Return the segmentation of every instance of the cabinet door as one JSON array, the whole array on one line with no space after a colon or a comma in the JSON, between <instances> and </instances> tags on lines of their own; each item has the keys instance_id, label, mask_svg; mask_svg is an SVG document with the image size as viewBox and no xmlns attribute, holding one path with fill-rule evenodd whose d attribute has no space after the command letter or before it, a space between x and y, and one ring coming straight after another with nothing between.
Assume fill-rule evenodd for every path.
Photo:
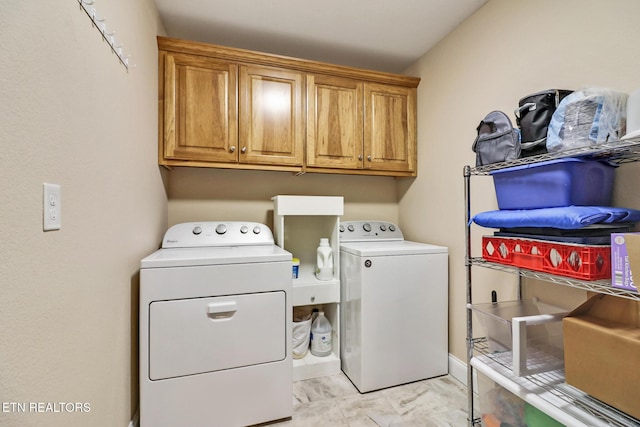
<instances>
[{"instance_id":1,"label":"cabinet door","mask_svg":"<svg viewBox=\"0 0 640 427\"><path fill-rule=\"evenodd\" d=\"M364 153L365 155L364 168L373 170L416 171L416 90L411 88L369 83L364 84L365 97Z\"/></svg>"},{"instance_id":2,"label":"cabinet door","mask_svg":"<svg viewBox=\"0 0 640 427\"><path fill-rule=\"evenodd\" d=\"M240 104L239 116L240 152L240 163L279 165L290 165L301 166L303 162L304 131L303 102L303 89L304 74L300 72L268 67L244 65L240 67L239 78Z\"/></svg>"},{"instance_id":3,"label":"cabinet door","mask_svg":"<svg viewBox=\"0 0 640 427\"><path fill-rule=\"evenodd\" d=\"M237 162L237 101L236 82L237 68L234 64L198 56L166 53L164 68L164 157L168 159L232 162Z\"/></svg>"},{"instance_id":4,"label":"cabinet door","mask_svg":"<svg viewBox=\"0 0 640 427\"><path fill-rule=\"evenodd\" d=\"M307 79L307 166L314 167L360 169L362 165L363 153L363 83L357 80L345 78L308 74Z\"/></svg>"}]
</instances>

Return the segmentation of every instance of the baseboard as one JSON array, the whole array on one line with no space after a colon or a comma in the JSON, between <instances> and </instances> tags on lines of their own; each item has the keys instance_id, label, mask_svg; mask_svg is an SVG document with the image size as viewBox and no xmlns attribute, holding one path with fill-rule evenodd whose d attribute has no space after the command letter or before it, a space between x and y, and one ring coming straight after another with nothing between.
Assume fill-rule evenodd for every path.
<instances>
[{"instance_id":1,"label":"baseboard","mask_svg":"<svg viewBox=\"0 0 640 427\"><path fill-rule=\"evenodd\" d=\"M453 355L449 353L448 360L449 374L461 383L467 386L467 365L459 359Z\"/></svg>"},{"instance_id":2,"label":"baseboard","mask_svg":"<svg viewBox=\"0 0 640 427\"><path fill-rule=\"evenodd\" d=\"M463 362L459 359L451 354L449 354L449 375L450 375L461 383L466 386L467 384L467 364ZM477 374L475 370L474 371L473 386L474 392L478 393L477 392Z\"/></svg>"},{"instance_id":3,"label":"baseboard","mask_svg":"<svg viewBox=\"0 0 640 427\"><path fill-rule=\"evenodd\" d=\"M129 422L128 427L138 427L139 425L139 409L137 409L131 421Z\"/></svg>"}]
</instances>

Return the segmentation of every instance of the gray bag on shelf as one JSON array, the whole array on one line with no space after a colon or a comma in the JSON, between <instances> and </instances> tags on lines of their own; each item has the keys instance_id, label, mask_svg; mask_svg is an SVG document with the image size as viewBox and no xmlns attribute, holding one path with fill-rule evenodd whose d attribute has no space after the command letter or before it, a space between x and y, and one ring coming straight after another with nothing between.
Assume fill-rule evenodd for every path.
<instances>
[{"instance_id":1,"label":"gray bag on shelf","mask_svg":"<svg viewBox=\"0 0 640 427\"><path fill-rule=\"evenodd\" d=\"M510 119L503 111L492 111L481 121L477 128L477 137L471 147L476 154L476 166L481 166L501 162L514 160L520 158L520 134L518 129L513 127Z\"/></svg>"}]
</instances>

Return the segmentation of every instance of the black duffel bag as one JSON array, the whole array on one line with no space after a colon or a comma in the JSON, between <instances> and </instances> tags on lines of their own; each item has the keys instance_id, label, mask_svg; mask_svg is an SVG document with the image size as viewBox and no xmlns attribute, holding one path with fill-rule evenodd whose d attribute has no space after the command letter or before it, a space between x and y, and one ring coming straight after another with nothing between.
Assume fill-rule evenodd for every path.
<instances>
[{"instance_id":1,"label":"black duffel bag","mask_svg":"<svg viewBox=\"0 0 640 427\"><path fill-rule=\"evenodd\" d=\"M519 102L519 107L514 112L516 119L516 123L520 130L521 134L521 157L527 157L547 153L546 141L549 123L561 100L574 91L569 90L550 89L542 91L523 97Z\"/></svg>"},{"instance_id":2,"label":"black duffel bag","mask_svg":"<svg viewBox=\"0 0 640 427\"><path fill-rule=\"evenodd\" d=\"M472 146L473 151L476 153L476 166L481 166L494 163L514 160L520 157L520 148L519 131L512 126L512 123L508 116L502 111L492 111L480 122L477 128L477 136Z\"/></svg>"}]
</instances>

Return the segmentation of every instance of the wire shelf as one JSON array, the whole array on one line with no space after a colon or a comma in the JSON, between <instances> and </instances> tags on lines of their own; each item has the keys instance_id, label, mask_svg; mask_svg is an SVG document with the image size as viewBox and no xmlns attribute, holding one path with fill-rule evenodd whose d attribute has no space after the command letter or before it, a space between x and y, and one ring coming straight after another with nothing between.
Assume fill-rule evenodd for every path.
<instances>
[{"instance_id":1,"label":"wire shelf","mask_svg":"<svg viewBox=\"0 0 640 427\"><path fill-rule=\"evenodd\" d=\"M592 424L597 422L600 426L625 427L640 427L640 421L602 402L566 383L564 369L556 369L521 377L512 374L512 353L508 351L496 353L490 353L487 339L483 337L472 340L476 354L474 366L478 368L485 366L500 376L492 378L498 383L508 389L516 386L518 390L523 390L520 397L525 400L532 394L543 400L549 405L555 407L580 424L592 427ZM544 360L538 361L533 360L532 363L546 363L549 356L539 353Z\"/></svg>"},{"instance_id":2,"label":"wire shelf","mask_svg":"<svg viewBox=\"0 0 640 427\"><path fill-rule=\"evenodd\" d=\"M585 158L606 160L618 164L640 161L640 138L631 138L628 140L621 140L590 146L582 147L555 153L548 153L530 157L520 158L512 161L495 163L487 165L470 168L468 172L472 175L487 175L493 171L510 167L537 163L550 160L571 157L581 157Z\"/></svg>"},{"instance_id":3,"label":"wire shelf","mask_svg":"<svg viewBox=\"0 0 640 427\"><path fill-rule=\"evenodd\" d=\"M471 309L467 310L467 353L469 365L466 382L472 383L474 370L481 372L512 392L568 426L591 427L640 427L640 420L631 417L566 384L563 369L550 370L546 372L520 377L513 376L512 354L499 353L493 354L489 352L488 342L483 338L472 338L472 320ZM471 274L472 266L479 266L570 287L640 301L640 293L611 287L611 280L587 281L490 262L484 259L471 256L471 230L470 215L471 209L470 176L475 175L489 175L494 171L515 166L528 165L546 161L571 157L608 161L614 164L632 163L640 161L640 137L627 139L554 153L550 153L477 167L464 166L466 212L465 219L467 226L465 231L466 251L465 264L467 272L467 304L471 304ZM481 419L477 418L472 390L469 390L468 402L469 408L469 426L477 427L481 425Z\"/></svg>"},{"instance_id":4,"label":"wire shelf","mask_svg":"<svg viewBox=\"0 0 640 427\"><path fill-rule=\"evenodd\" d=\"M474 257L467 261L469 265L474 265L519 275L526 278L532 278L571 287L593 292L601 293L634 300L640 300L640 293L636 292L612 287L610 280L585 281L562 276L515 267L501 264L493 263L479 257Z\"/></svg>"}]
</instances>

